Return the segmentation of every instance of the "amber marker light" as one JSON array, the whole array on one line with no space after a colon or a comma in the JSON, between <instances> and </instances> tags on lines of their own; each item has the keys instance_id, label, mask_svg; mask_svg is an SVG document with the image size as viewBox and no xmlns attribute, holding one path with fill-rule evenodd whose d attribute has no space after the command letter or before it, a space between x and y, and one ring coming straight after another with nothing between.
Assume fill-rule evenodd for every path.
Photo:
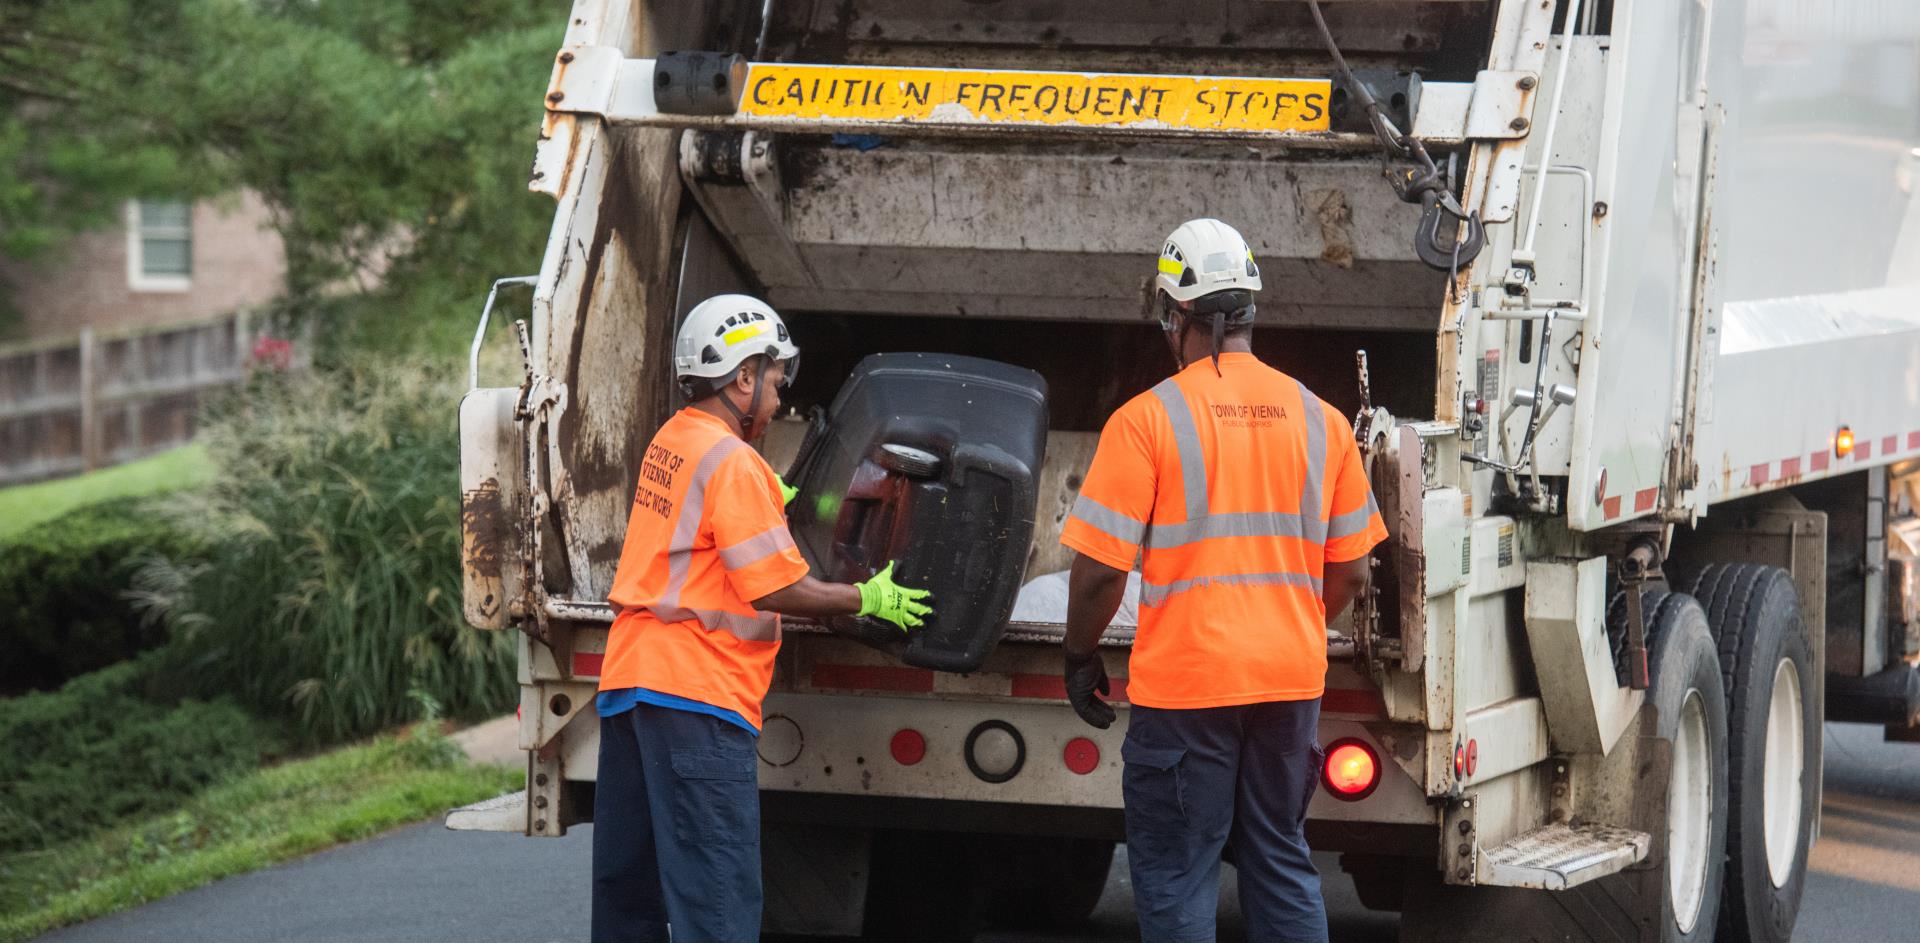
<instances>
[{"instance_id":1,"label":"amber marker light","mask_svg":"<svg viewBox=\"0 0 1920 943\"><path fill-rule=\"evenodd\" d=\"M1378 758L1371 747L1361 740L1345 739L1331 744L1328 748L1322 774L1322 781L1334 797L1347 801L1357 801L1366 797L1378 786L1380 775Z\"/></svg>"},{"instance_id":2,"label":"amber marker light","mask_svg":"<svg viewBox=\"0 0 1920 943\"><path fill-rule=\"evenodd\" d=\"M1834 453L1841 458L1845 458L1853 454L1855 443L1855 435L1848 425L1841 425L1837 430L1834 441Z\"/></svg>"}]
</instances>

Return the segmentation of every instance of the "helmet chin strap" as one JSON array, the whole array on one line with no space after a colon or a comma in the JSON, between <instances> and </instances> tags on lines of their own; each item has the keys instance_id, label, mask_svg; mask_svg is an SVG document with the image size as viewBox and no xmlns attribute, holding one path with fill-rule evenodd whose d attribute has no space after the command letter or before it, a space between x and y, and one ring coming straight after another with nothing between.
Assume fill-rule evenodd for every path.
<instances>
[{"instance_id":1,"label":"helmet chin strap","mask_svg":"<svg viewBox=\"0 0 1920 943\"><path fill-rule=\"evenodd\" d=\"M730 395L723 394L720 398L722 404L741 427L743 439L750 442L756 437L757 415L765 387L766 376L771 366L771 360L763 357L755 375L755 386L748 408L744 412L733 403Z\"/></svg>"},{"instance_id":2,"label":"helmet chin strap","mask_svg":"<svg viewBox=\"0 0 1920 943\"><path fill-rule=\"evenodd\" d=\"M1223 344L1225 313L1215 310L1211 316L1211 326L1212 360L1217 376L1223 376L1220 366L1220 357Z\"/></svg>"}]
</instances>

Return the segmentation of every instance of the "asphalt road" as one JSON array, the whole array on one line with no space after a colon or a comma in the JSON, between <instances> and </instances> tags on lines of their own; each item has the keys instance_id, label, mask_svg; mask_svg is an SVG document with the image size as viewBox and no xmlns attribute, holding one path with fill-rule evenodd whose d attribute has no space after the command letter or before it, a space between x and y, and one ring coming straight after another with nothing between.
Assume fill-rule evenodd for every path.
<instances>
[{"instance_id":1,"label":"asphalt road","mask_svg":"<svg viewBox=\"0 0 1920 943\"><path fill-rule=\"evenodd\" d=\"M403 940L425 943L533 943L584 940L587 932L590 828L577 829L564 840L538 841L509 835L449 833L435 823L426 823L181 895L120 915L41 937L49 943L124 943L190 940L211 943L293 940L338 943ZM1920 745L1883 743L1878 728L1830 723L1827 736L1825 804L1821 838L1815 848L1796 939L1818 943L1888 943L1920 937ZM1087 943L1136 939L1122 854L1089 926L1072 934L988 933L986 943ZM1334 941L1393 941L1398 917L1362 910L1330 856L1322 859ZM1221 939L1240 939L1237 907L1230 879L1222 894Z\"/></svg>"}]
</instances>

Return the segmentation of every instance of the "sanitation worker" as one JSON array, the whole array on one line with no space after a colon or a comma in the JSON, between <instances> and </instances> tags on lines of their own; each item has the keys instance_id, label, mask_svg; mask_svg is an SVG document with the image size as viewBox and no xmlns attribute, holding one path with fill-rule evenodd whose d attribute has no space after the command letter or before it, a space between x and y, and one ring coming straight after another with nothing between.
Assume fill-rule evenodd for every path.
<instances>
[{"instance_id":1,"label":"sanitation worker","mask_svg":"<svg viewBox=\"0 0 1920 943\"><path fill-rule=\"evenodd\" d=\"M799 351L778 314L764 302L742 295L719 295L695 306L675 337L673 365L689 406L670 418L647 446L610 599L618 612L607 643L597 703L601 732L593 843L592 939L596 941L751 941L759 938L762 898L755 740L780 643L780 613L808 616L870 615L909 630L931 613L926 591L897 586L890 566L861 584L827 583L812 577L787 528L783 507L793 493L749 443L765 431L797 366Z\"/></svg>"},{"instance_id":2,"label":"sanitation worker","mask_svg":"<svg viewBox=\"0 0 1920 943\"><path fill-rule=\"evenodd\" d=\"M1213 940L1222 848L1232 846L1249 940L1325 941L1327 926L1317 873L1303 833L1322 758L1315 734L1327 665L1325 627L1364 586L1367 552L1385 537L1349 424L1298 381L1254 358L1251 343L1259 273L1248 245L1236 230L1215 219L1196 219L1175 229L1160 253L1155 285L1161 326L1181 369L1123 406L1108 420L1061 542L1078 553L1070 572L1065 675L1069 699L1084 721L1105 729L1117 715L1098 695L1111 692L1098 641L1119 606L1136 558L1142 570L1139 622L1124 692L1133 707L1122 750L1126 838L1142 938L1152 942Z\"/></svg>"}]
</instances>

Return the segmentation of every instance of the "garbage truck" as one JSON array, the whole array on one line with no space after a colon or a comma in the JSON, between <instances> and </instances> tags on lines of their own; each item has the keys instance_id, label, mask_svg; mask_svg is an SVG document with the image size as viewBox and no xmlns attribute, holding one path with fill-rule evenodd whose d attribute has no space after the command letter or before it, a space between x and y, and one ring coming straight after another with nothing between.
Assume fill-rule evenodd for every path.
<instances>
[{"instance_id":1,"label":"garbage truck","mask_svg":"<svg viewBox=\"0 0 1920 943\"><path fill-rule=\"evenodd\" d=\"M970 358L1040 380L1042 436L1009 465L1031 486L1026 524L937 539L983 548L981 633L966 659L930 664L827 626L788 619L758 753L769 932L967 939L980 926L1074 921L1095 905L1122 834L1120 725L1093 730L1066 705L1060 673L1066 553L1057 542L1107 415L1174 369L1145 298L1162 236L1189 217L1217 216L1245 233L1263 271L1254 350L1350 416L1391 538L1372 553L1369 589L1330 629L1320 736L1328 756L1306 828L1373 908L1399 911L1405 940L1788 940L1820 813L1823 719L1883 724L1889 739L1920 740L1914 462L1920 458L1920 8L1893 0L1264 0L1053 2L1049 0L575 0L551 71L529 184L557 205L549 239L516 333L521 375L478 377L460 406L466 618L479 630L517 633L526 791L449 814L449 826L553 837L591 819L597 747L596 682L613 613L606 600L649 435L678 405L668 351L679 317L713 293L750 292L782 311L805 355L785 416L758 446L782 470L871 354ZM1134 599L1101 641L1122 704Z\"/></svg>"}]
</instances>

